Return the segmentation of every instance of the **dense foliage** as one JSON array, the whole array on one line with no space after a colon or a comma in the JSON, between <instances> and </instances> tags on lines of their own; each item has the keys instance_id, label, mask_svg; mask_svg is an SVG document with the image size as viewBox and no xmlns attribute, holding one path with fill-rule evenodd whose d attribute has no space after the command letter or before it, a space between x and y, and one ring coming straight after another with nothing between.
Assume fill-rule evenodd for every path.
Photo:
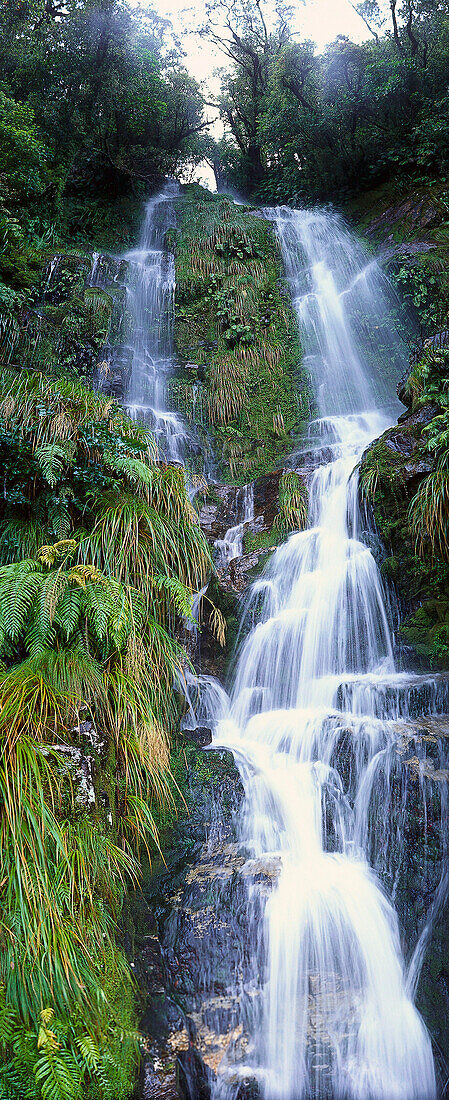
<instances>
[{"instance_id":1,"label":"dense foliage","mask_svg":"<svg viewBox=\"0 0 449 1100\"><path fill-rule=\"evenodd\" d=\"M355 5L365 23L367 41L357 45L341 35L319 56L312 42L293 39L288 11L279 3L274 22L271 8L257 0L247 4L210 0L208 23L204 30L222 50L231 66L224 72L218 105L226 133L215 154L218 174L243 193L267 202L341 198L393 176L406 182L425 181L447 171L449 160L449 134L447 89L449 74L449 7L440 0L393 0L386 19L384 5L371 0Z\"/></svg>"},{"instance_id":2,"label":"dense foliage","mask_svg":"<svg viewBox=\"0 0 449 1100\"><path fill-rule=\"evenodd\" d=\"M116 942L115 931L125 884L138 876L138 848L158 846L157 811L173 797L169 766L169 737L176 711L173 681L182 674L183 652L176 638L177 624L192 617L192 593L202 586L209 563L208 551L186 492L183 470L158 464L151 436L126 416L111 398L98 396L67 376L46 378L39 372L3 371L0 389L0 457L4 487L0 519L0 624L1 854L0 1095L8 1100L41 1097L53 1100L93 1096L117 1100L129 1094L137 1051L133 991L126 961Z\"/></svg>"},{"instance_id":3,"label":"dense foliage","mask_svg":"<svg viewBox=\"0 0 449 1100\"><path fill-rule=\"evenodd\" d=\"M174 174L201 156L196 142L204 127L201 98L197 84L182 66L182 58L167 21L148 8L141 11L122 0L22 0L1 0L0 15L0 278L5 286L21 289L33 283L33 269L40 246L54 243L60 235L79 233L87 222L91 234L98 211L108 200L110 217L112 201L156 187L167 174Z\"/></svg>"},{"instance_id":4,"label":"dense foliage","mask_svg":"<svg viewBox=\"0 0 449 1100\"><path fill-rule=\"evenodd\" d=\"M223 476L241 484L271 470L301 436L309 418L312 400L309 376L304 368L294 313L283 284L281 258L271 226L251 211L193 186L182 201L175 243L177 272L175 334L178 357L183 368L171 382L172 396L184 413L212 438Z\"/></svg>"}]
</instances>

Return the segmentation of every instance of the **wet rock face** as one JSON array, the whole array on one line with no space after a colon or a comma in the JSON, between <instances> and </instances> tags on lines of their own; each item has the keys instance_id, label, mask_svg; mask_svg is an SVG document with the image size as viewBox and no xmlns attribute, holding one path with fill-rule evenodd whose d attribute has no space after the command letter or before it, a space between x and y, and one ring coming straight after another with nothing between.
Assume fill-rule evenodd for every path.
<instances>
[{"instance_id":1,"label":"wet rock face","mask_svg":"<svg viewBox=\"0 0 449 1100\"><path fill-rule=\"evenodd\" d=\"M200 525L206 536L212 545L219 538L223 538L225 531L237 522L236 505L235 501L236 493L235 487L215 484L213 488L216 500L208 500L201 509L199 516Z\"/></svg>"},{"instance_id":2,"label":"wet rock face","mask_svg":"<svg viewBox=\"0 0 449 1100\"><path fill-rule=\"evenodd\" d=\"M134 971L146 1006L140 1028L146 1039L138 1100L207 1100L220 1095L220 1082L225 1074L227 1100L261 1100L256 1077L239 1075L236 1066L252 1064L251 1026L247 1029L239 991L244 985L257 1020L257 990L252 989L248 971L249 937L261 927L262 912L259 907L248 920L248 893L267 899L280 871L280 860L251 858L236 840L234 822L243 809L243 790L232 756L224 750L202 750L187 742L188 782L185 793L189 812L175 827L165 853L166 862L145 885L140 932L136 937ZM390 867L386 869L384 884L389 896L394 889L404 943L414 944L426 920L440 880L445 826L442 800L447 799L447 748L449 744L449 716L399 720L391 776L391 798L401 823L392 845ZM436 1038L441 1078L449 1053L444 1023L449 1012L449 941L444 909L437 920L426 955L418 993L418 1006ZM310 1057L323 1061L329 1026L329 996L312 973L309 988ZM388 829L387 820L378 830L379 859L371 852L374 867L385 864L381 852ZM345 991L336 986L333 978L333 994L345 1000ZM351 736L338 749L340 758L349 749ZM259 961L259 974L263 974L263 959Z\"/></svg>"},{"instance_id":3,"label":"wet rock face","mask_svg":"<svg viewBox=\"0 0 449 1100\"><path fill-rule=\"evenodd\" d=\"M165 862L144 885L143 896L135 898L133 917L136 947L133 960L133 969L146 1006L140 1026L144 1037L144 1056L138 1096L142 1100L209 1100L211 1082L227 1047L240 1039L236 1026L236 1013L232 994L243 948L237 916L242 885L237 875L245 860L235 842L234 821L243 800L243 789L232 755L225 750L202 750L186 740L185 751L188 768L185 795L188 811L177 824L164 851Z\"/></svg>"},{"instance_id":4,"label":"wet rock face","mask_svg":"<svg viewBox=\"0 0 449 1100\"><path fill-rule=\"evenodd\" d=\"M212 740L212 730L208 727L198 726L192 729L185 728L184 733L188 740L192 741L198 748L204 748L211 744Z\"/></svg>"},{"instance_id":5,"label":"wet rock face","mask_svg":"<svg viewBox=\"0 0 449 1100\"><path fill-rule=\"evenodd\" d=\"M235 525L241 518L238 513L238 496L241 490L231 486L214 484L213 489L216 501L209 500L203 505L199 516L200 524L207 538L213 546L216 539L223 539L227 530ZM279 509L279 482L283 470L280 469L257 479L253 484L254 496L254 519L248 523L248 529L267 530L271 528Z\"/></svg>"},{"instance_id":6,"label":"wet rock face","mask_svg":"<svg viewBox=\"0 0 449 1100\"><path fill-rule=\"evenodd\" d=\"M279 508L279 482L283 471L279 469L257 479L254 484L254 506L255 516L262 515L265 528L271 528Z\"/></svg>"},{"instance_id":7,"label":"wet rock face","mask_svg":"<svg viewBox=\"0 0 449 1100\"><path fill-rule=\"evenodd\" d=\"M269 548L264 548L250 552L232 560L225 571L220 575L220 584L225 591L234 593L238 595L242 595L254 579L254 571L260 571L269 555L276 549L276 544Z\"/></svg>"},{"instance_id":8,"label":"wet rock face","mask_svg":"<svg viewBox=\"0 0 449 1100\"><path fill-rule=\"evenodd\" d=\"M407 483L415 478L419 478L430 472L433 467L432 455L420 453L422 444L422 431L438 413L439 409L436 405L430 404L419 408L414 412L406 412L399 419L397 426L390 429L381 437L385 448L392 453L393 460L398 466L402 479Z\"/></svg>"},{"instance_id":9,"label":"wet rock face","mask_svg":"<svg viewBox=\"0 0 449 1100\"><path fill-rule=\"evenodd\" d=\"M96 384L99 391L123 401L127 392L131 371L132 353L129 347L119 345L111 346L107 345L102 351L96 373Z\"/></svg>"}]
</instances>

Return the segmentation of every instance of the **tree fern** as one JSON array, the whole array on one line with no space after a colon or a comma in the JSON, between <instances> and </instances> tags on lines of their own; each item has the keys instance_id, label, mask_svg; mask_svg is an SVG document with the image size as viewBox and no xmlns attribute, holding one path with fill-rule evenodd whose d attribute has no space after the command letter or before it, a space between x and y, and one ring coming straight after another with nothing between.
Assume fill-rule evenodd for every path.
<instances>
[{"instance_id":1,"label":"tree fern","mask_svg":"<svg viewBox=\"0 0 449 1100\"><path fill-rule=\"evenodd\" d=\"M70 587L66 587L59 602L54 614L54 621L55 627L59 628L61 634L66 642L77 633L83 609L82 601L78 588Z\"/></svg>"}]
</instances>

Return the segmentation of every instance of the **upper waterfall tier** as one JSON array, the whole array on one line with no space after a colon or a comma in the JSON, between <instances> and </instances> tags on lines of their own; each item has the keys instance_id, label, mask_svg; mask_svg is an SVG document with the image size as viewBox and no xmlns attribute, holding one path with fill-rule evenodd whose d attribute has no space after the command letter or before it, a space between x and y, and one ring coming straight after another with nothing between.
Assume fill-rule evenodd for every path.
<instances>
[{"instance_id":1,"label":"upper waterfall tier","mask_svg":"<svg viewBox=\"0 0 449 1100\"><path fill-rule=\"evenodd\" d=\"M173 461L182 461L187 437L186 430L179 417L167 407L165 386L167 377L173 369L173 320L175 285L175 271L174 256L166 247L167 232L176 226L174 201L180 189L176 183L168 183L162 192L150 200L146 207L144 222L138 248L126 255L129 266L127 292L130 321L129 339L132 352L131 371L126 402L133 416L149 421L164 456Z\"/></svg>"},{"instance_id":2,"label":"upper waterfall tier","mask_svg":"<svg viewBox=\"0 0 449 1100\"><path fill-rule=\"evenodd\" d=\"M397 407L396 384L407 366L409 355L407 344L398 331L398 303L392 288L376 260L368 255L337 213L320 210L292 210L285 207L264 210L265 216L275 223L281 245L285 267L299 324L306 360L316 390L319 407L323 415L347 414L380 408L392 412Z\"/></svg>"}]
</instances>

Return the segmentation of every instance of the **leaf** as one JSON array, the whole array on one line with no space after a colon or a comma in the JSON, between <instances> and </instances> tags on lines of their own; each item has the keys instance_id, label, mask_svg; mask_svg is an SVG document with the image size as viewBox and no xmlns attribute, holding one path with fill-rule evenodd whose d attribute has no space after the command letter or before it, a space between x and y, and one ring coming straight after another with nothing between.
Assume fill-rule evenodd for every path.
<instances>
[{"instance_id":1,"label":"leaf","mask_svg":"<svg viewBox=\"0 0 449 1100\"><path fill-rule=\"evenodd\" d=\"M70 465L73 461L76 448L73 442L67 440L63 443L45 443L41 444L36 448L35 453L39 468L50 486L54 487L64 472L65 465Z\"/></svg>"}]
</instances>

